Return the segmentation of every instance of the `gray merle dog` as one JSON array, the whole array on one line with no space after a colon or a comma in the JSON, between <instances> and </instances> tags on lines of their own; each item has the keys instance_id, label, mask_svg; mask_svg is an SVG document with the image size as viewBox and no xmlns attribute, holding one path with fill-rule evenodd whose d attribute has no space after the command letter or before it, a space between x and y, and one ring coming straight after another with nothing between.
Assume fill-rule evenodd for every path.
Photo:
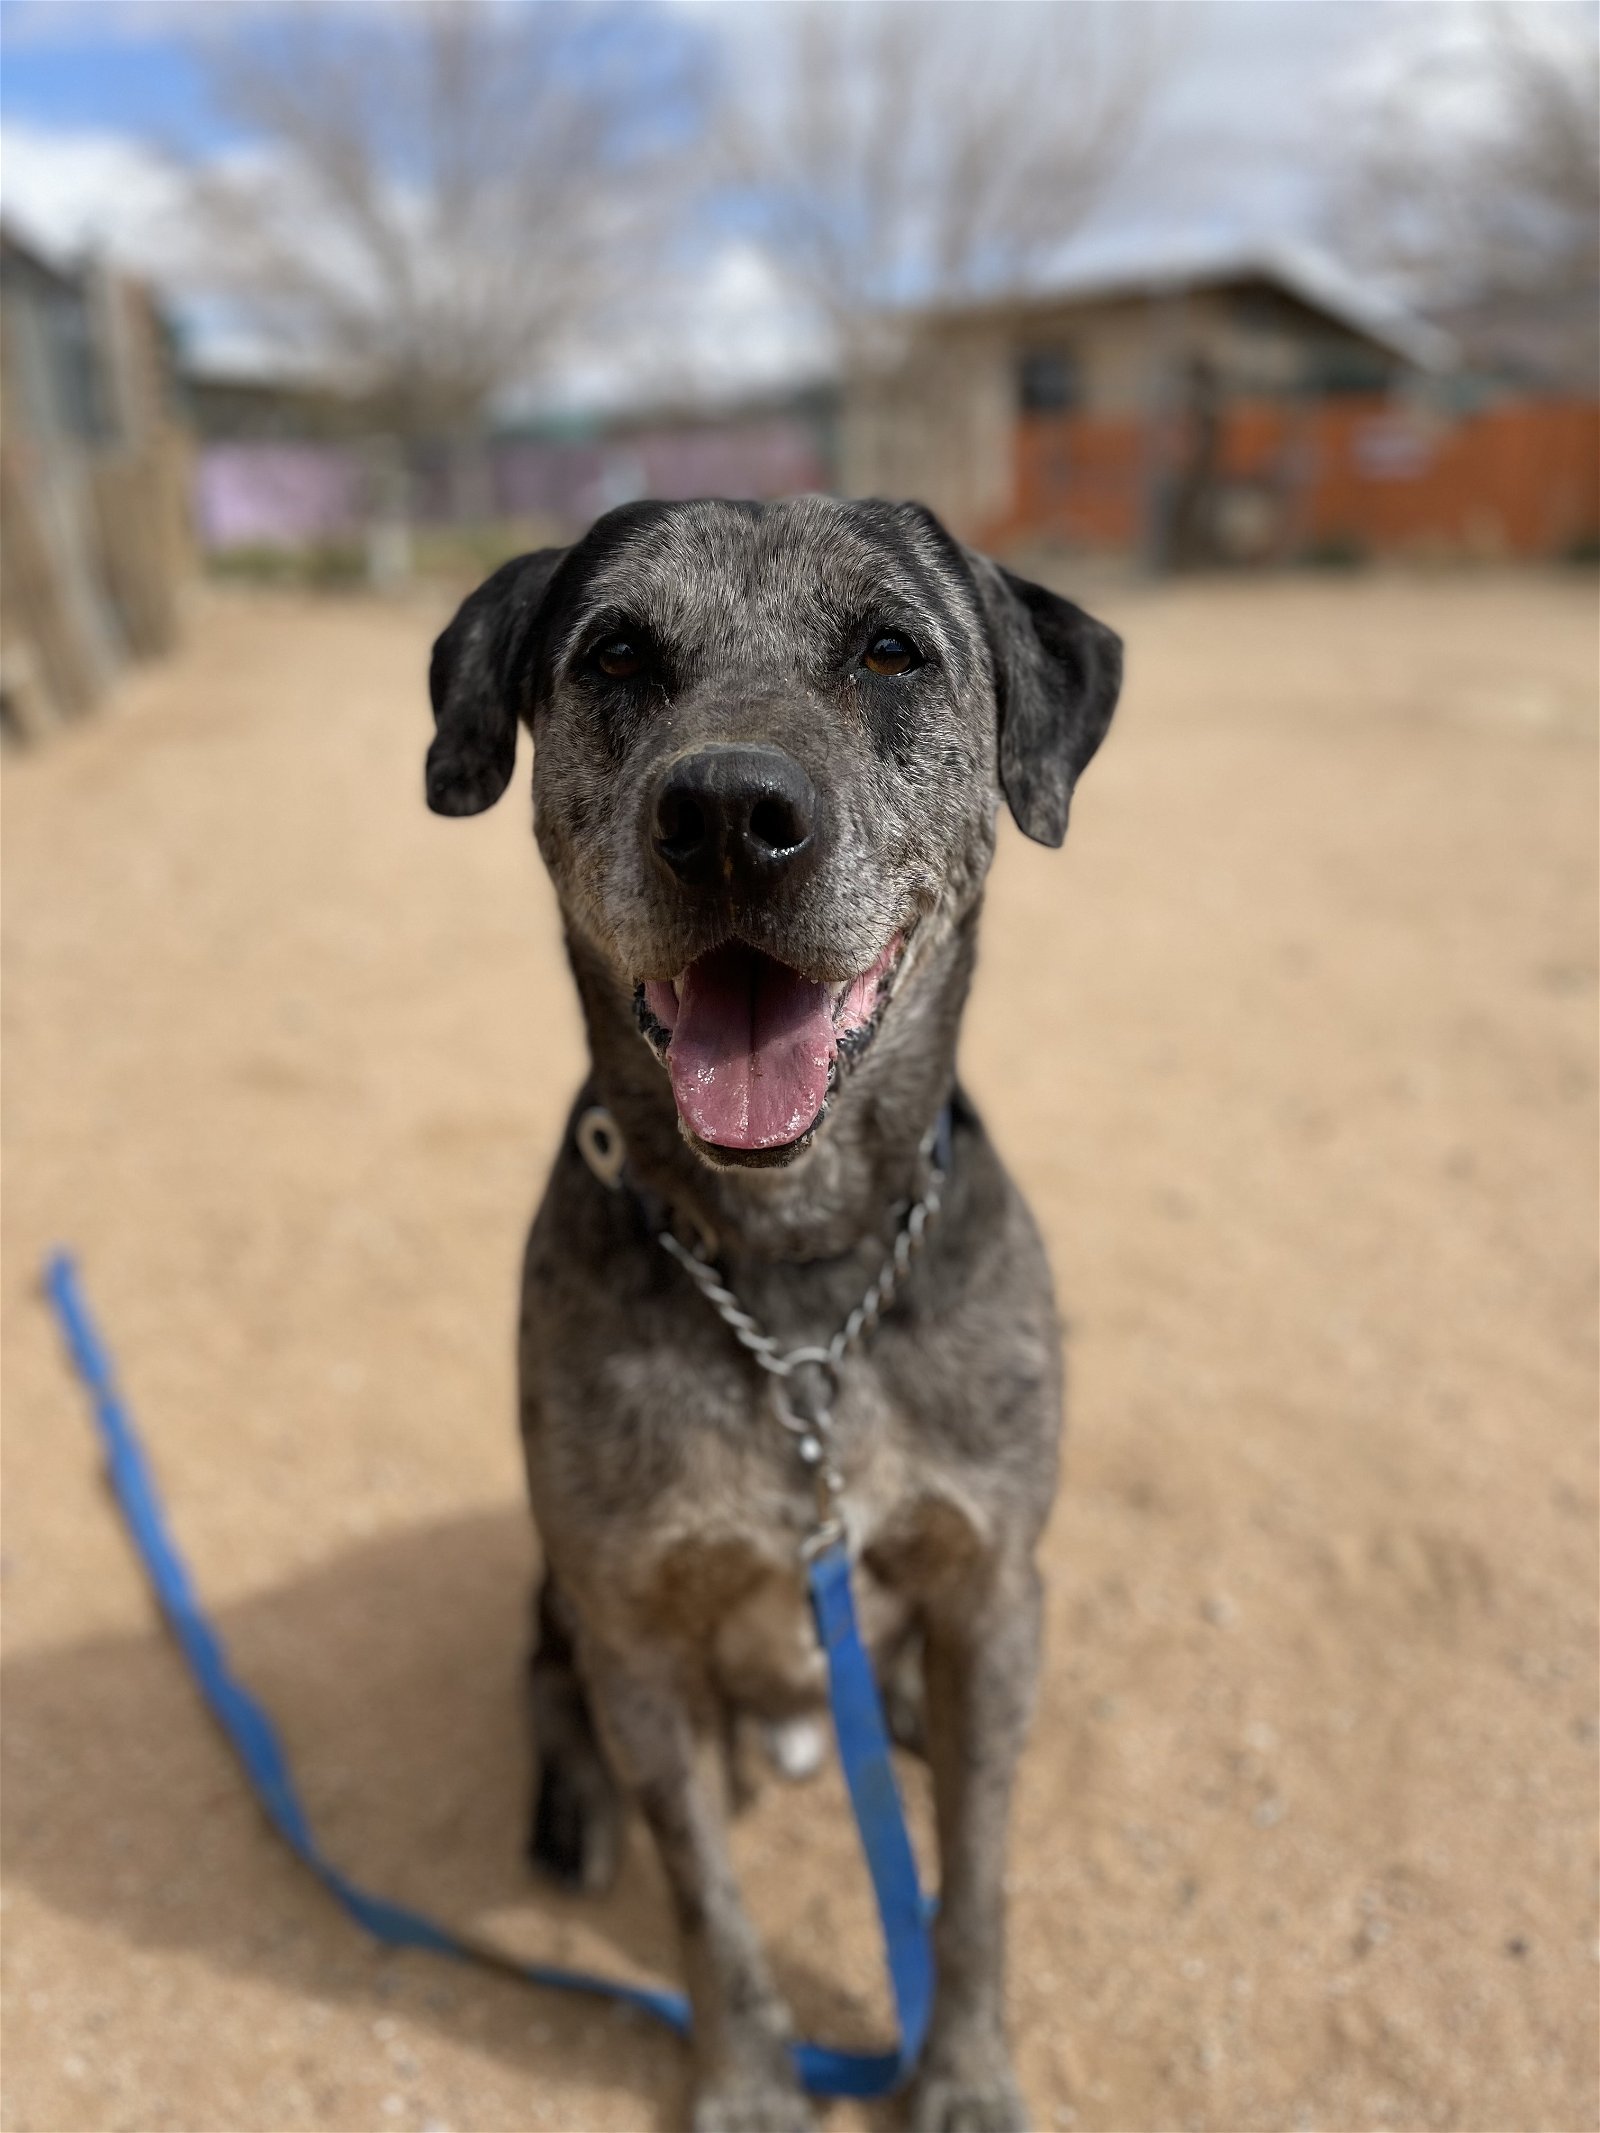
<instances>
[{"instance_id":1,"label":"gray merle dog","mask_svg":"<svg viewBox=\"0 0 1600 2133\"><path fill-rule=\"evenodd\" d=\"M538 1769L532 1849L563 1880L598 1887L615 1866L624 1798L651 1828L673 1895L693 2009L696 2133L788 2133L811 2122L786 2049L790 2025L736 1891L724 1829L730 1739L747 1717L791 1750L825 1689L799 1561L813 1495L759 1370L659 1241L663 1229L694 1246L782 1347L825 1342L856 1307L929 1178L932 1131L949 1103L941 1210L890 1309L837 1375L830 1442L867 1640L907 1732L916 1731L933 1767L941 1866L937 2007L910 2104L917 2133L997 2133L1026 2124L1003 2026L1003 1873L1009 1793L1035 1687L1040 1607L1034 1549L1054 1491L1062 1397L1058 1330L1045 1256L1029 1211L952 1076L1000 796L1030 838L1060 844L1075 781L1105 734L1120 686L1120 640L1074 605L959 546L921 506L808 498L777 504L639 504L608 513L578 544L509 561L466 601L433 650L429 805L450 816L489 808L512 777L519 718L532 729L536 836L557 888L593 1065L528 1243L522 1301L522 1424L545 1567L533 1677Z\"/></svg>"}]
</instances>

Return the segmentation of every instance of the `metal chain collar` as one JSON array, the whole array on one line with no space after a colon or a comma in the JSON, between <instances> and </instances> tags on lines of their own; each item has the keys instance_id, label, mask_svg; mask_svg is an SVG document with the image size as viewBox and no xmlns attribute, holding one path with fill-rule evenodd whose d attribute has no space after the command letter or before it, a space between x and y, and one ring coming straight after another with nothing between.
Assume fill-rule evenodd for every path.
<instances>
[{"instance_id":1,"label":"metal chain collar","mask_svg":"<svg viewBox=\"0 0 1600 2133\"><path fill-rule=\"evenodd\" d=\"M717 1272L707 1248L690 1249L666 1226L657 1232L657 1242L682 1267L743 1348L770 1377L774 1417L795 1442L796 1453L813 1478L818 1520L801 1547L806 1561L844 1535L841 1507L843 1480L832 1451L833 1403L845 1358L876 1327L906 1277L929 1224L940 1211L945 1175L934 1156L940 1130L937 1121L920 1146L928 1177L921 1195L907 1210L888 1256L864 1294L827 1345L802 1344L785 1350L742 1305ZM579 1125L578 1145L593 1172L614 1189L620 1181L624 1153L620 1133L609 1114L598 1108L585 1114ZM792 1394L799 1390L802 1407L797 1411ZM810 1387L802 1391L801 1373L807 1373Z\"/></svg>"},{"instance_id":2,"label":"metal chain collar","mask_svg":"<svg viewBox=\"0 0 1600 2133\"><path fill-rule=\"evenodd\" d=\"M841 1503L844 1482L832 1452L833 1403L845 1357L878 1325L922 1244L927 1226L940 1210L944 1175L933 1158L937 1125L924 1140L921 1152L929 1170L923 1194L912 1204L876 1277L826 1346L803 1344L785 1350L739 1302L708 1259L682 1244L668 1228L658 1232L658 1242L684 1269L738 1341L771 1378L774 1417L795 1441L797 1455L811 1474L816 1492L817 1523L801 1546L806 1560L844 1536ZM797 1411L790 1393L801 1372L812 1373L812 1388Z\"/></svg>"}]
</instances>

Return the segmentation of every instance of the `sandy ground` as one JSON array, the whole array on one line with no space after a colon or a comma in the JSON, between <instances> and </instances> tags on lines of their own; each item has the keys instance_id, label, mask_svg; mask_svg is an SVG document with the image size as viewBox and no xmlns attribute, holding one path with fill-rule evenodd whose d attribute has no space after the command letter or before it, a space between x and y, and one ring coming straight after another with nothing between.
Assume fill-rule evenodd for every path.
<instances>
[{"instance_id":1,"label":"sandy ground","mask_svg":"<svg viewBox=\"0 0 1600 2133\"><path fill-rule=\"evenodd\" d=\"M1015 1822L1012 2006L1024 2080L1042 2128L1589 2128L1596 2123L1594 1484L1595 603L1592 582L1484 579L1199 587L1109 600L1132 645L1132 687L1060 856L1005 840L965 1052L967 1077L1041 1213L1074 1335L1066 1486L1050 1531L1048 1674ZM532 1546L519 1503L509 1348L519 1239L581 1063L554 920L519 803L475 823L437 823L419 804L427 610L233 597L205 604L182 662L144 678L113 714L7 770L5 1340L5 2080L10 2128L641 2128L670 2120L683 2085L678 2048L638 2021L363 1941L267 1836L161 1633L99 1484L86 1417L34 1288L50 1239L77 1243L182 1536L244 1672L277 1709L330 1849L375 1884L526 1949L670 1975L671 1937L642 1847L606 1903L557 1900L520 1866L526 1759L518 1691ZM807 2026L865 2036L883 2007L861 1874L832 1777L764 1795L737 1837L749 1894ZM895 2123L837 2108L833 2128Z\"/></svg>"}]
</instances>

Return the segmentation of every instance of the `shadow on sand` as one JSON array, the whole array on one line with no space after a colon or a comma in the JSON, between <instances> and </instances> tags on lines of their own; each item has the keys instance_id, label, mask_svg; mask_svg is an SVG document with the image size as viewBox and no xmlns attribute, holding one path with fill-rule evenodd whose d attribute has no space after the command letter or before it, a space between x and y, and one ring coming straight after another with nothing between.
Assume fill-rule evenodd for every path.
<instances>
[{"instance_id":1,"label":"shadow on sand","mask_svg":"<svg viewBox=\"0 0 1600 2133\"><path fill-rule=\"evenodd\" d=\"M630 1978L677 1981L672 1921L646 1839L634 1828L619 1883L606 1897L569 1898L535 1878L522 1857L530 1766L523 1687L533 1549L526 1516L513 1509L463 1517L371 1542L217 1614L236 1669L277 1719L313 1826L331 1858L372 1890L492 1937L512 1953ZM553 2081L626 2087L666 2110L682 2093L686 2060L680 2043L646 2019L427 1955L382 1950L353 1926L268 1829L166 1634L153 1621L150 1630L24 1655L3 1668L3 1873L56 1909L111 1929L142 1949L185 1951L316 1999L394 2008L525 2073L532 2095ZM775 1967L798 2008L844 2042L871 2040L873 2026L820 1963L814 1970L790 1948Z\"/></svg>"}]
</instances>

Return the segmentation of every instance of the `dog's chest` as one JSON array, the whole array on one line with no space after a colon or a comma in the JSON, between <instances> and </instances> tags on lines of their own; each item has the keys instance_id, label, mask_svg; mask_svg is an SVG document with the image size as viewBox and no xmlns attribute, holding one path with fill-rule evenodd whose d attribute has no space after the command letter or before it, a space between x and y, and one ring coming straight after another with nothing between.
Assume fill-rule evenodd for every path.
<instances>
[{"instance_id":1,"label":"dog's chest","mask_svg":"<svg viewBox=\"0 0 1600 2133\"><path fill-rule=\"evenodd\" d=\"M800 1547L818 1516L813 1479L774 1414L764 1387L729 1427L690 1426L681 1442L678 1472L635 1537L630 1584L640 1625L708 1652L720 1687L734 1702L775 1715L814 1701L825 1691L825 1675L807 1601ZM910 1420L870 1368L848 1374L834 1415L833 1451L844 1480L843 1511L856 1568L856 1595L864 1639L886 1664L934 1587L986 1548L990 1521L980 1495L955 1468L929 1456Z\"/></svg>"},{"instance_id":2,"label":"dog's chest","mask_svg":"<svg viewBox=\"0 0 1600 2133\"><path fill-rule=\"evenodd\" d=\"M524 1431L535 1511L554 1572L595 1639L623 1650L668 1643L695 1669L707 1655L737 1700L778 1706L821 1685L800 1554L819 1512L813 1478L774 1408L771 1380L687 1284L660 1280L653 1254L636 1283L621 1282L617 1262L576 1275L558 1255L532 1266L523 1345ZM1048 1280L1025 1220L976 1233L969 1212L964 1257L977 1276L933 1281L923 1260L913 1296L846 1356L833 1397L831 1434L865 1630L881 1652L918 1616L957 1599L1005 1536L1038 1521L1051 1493L1059 1402ZM858 1293L847 1269L829 1285L741 1279L737 1291L752 1317L788 1349L843 1321Z\"/></svg>"}]
</instances>

